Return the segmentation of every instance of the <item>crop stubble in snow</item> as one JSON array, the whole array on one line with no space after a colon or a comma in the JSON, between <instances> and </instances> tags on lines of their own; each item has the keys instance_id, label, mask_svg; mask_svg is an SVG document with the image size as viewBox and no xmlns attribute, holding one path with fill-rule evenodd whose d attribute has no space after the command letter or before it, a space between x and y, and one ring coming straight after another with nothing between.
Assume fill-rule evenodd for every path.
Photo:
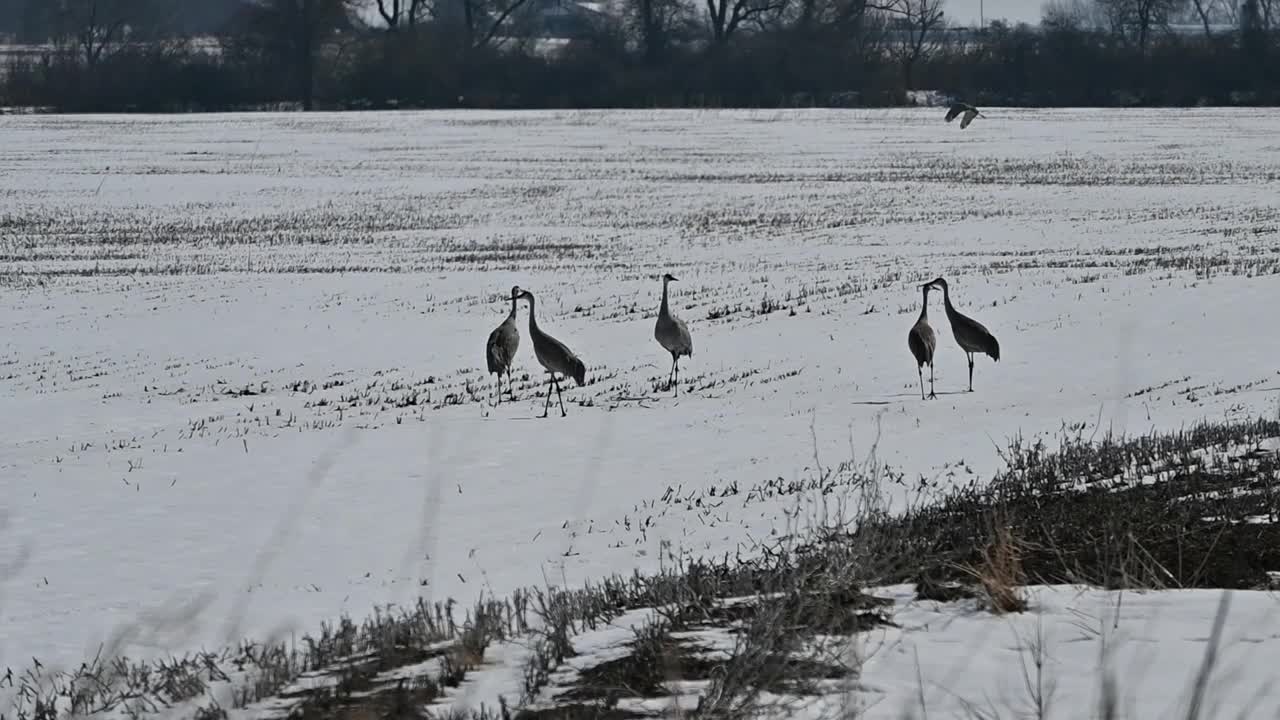
<instances>
[{"instance_id":1,"label":"crop stubble in snow","mask_svg":"<svg viewBox=\"0 0 1280 720\"><path fill-rule=\"evenodd\" d=\"M0 128L0 294L0 417L5 563L26 547L31 553L3 587L0 665L32 657L72 665L140 611L215 593L200 618L138 640L137 653L223 644L231 609L245 605L238 632L257 636L425 594L461 597L656 565L665 545L684 554L733 551L782 527L790 498L735 500L696 514L654 500L717 485L806 477L817 452L826 464L866 452L879 431L878 459L930 487L991 474L1004 438L1082 425L1127 432L1276 410L1275 339L1258 333L1259 305L1279 297L1276 120L1251 110L996 112L987 124L958 134L931 110L851 112L412 113L153 117L6 117ZM518 401L488 410L482 342L507 310L502 298L515 283L536 293L541 323L587 361L589 385L566 391L569 418L535 422L541 378L526 332L516 367ZM1001 338L1002 362L979 359L970 396L964 360L936 303L938 401L921 404L905 335L918 309L917 284L941 274L950 279L957 304ZM697 349L678 400L658 390L669 363L651 335L661 272L675 273L673 308L689 323ZM344 447L323 476L307 473L329 447ZM257 574L249 571L274 532L283 538ZM1223 133L1206 145L1201 127Z\"/></svg>"}]
</instances>

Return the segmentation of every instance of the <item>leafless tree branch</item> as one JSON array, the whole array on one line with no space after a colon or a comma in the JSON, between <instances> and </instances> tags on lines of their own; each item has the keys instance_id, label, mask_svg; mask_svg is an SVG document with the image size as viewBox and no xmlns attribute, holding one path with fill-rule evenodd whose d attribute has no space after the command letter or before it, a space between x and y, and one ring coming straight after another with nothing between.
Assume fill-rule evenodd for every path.
<instances>
[{"instance_id":1,"label":"leafless tree branch","mask_svg":"<svg viewBox=\"0 0 1280 720\"><path fill-rule=\"evenodd\" d=\"M705 0L713 42L717 47L726 44L744 22L759 20L767 16L778 13L786 9L789 0Z\"/></svg>"},{"instance_id":2,"label":"leafless tree branch","mask_svg":"<svg viewBox=\"0 0 1280 720\"><path fill-rule=\"evenodd\" d=\"M896 40L891 46L891 52L903 68L905 84L909 90L913 87L913 71L919 61L931 55L938 47L938 31L945 26L945 14L943 10L943 0L892 0L886 12L895 19L890 28L896 32Z\"/></svg>"}]
</instances>

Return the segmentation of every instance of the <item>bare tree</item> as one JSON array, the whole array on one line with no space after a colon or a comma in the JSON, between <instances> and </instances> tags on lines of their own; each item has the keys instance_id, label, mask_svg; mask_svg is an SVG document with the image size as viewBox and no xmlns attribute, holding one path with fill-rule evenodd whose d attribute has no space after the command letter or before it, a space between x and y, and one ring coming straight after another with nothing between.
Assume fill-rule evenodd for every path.
<instances>
[{"instance_id":1,"label":"bare tree","mask_svg":"<svg viewBox=\"0 0 1280 720\"><path fill-rule=\"evenodd\" d=\"M1205 0L1209 7L1211 17L1215 18L1220 23L1238 28L1252 15L1250 22L1256 23L1256 27L1263 29L1271 29L1275 27L1280 15L1280 0Z\"/></svg>"},{"instance_id":2,"label":"bare tree","mask_svg":"<svg viewBox=\"0 0 1280 720\"><path fill-rule=\"evenodd\" d=\"M1105 28L1107 24L1105 15L1093 0L1048 0L1041 5L1042 26L1047 28L1083 30L1093 30Z\"/></svg>"},{"instance_id":3,"label":"bare tree","mask_svg":"<svg viewBox=\"0 0 1280 720\"><path fill-rule=\"evenodd\" d=\"M1269 31L1276 28L1277 16L1280 12L1280 0L1253 0L1256 4L1260 18L1262 29Z\"/></svg>"},{"instance_id":4,"label":"bare tree","mask_svg":"<svg viewBox=\"0 0 1280 720\"><path fill-rule=\"evenodd\" d=\"M1191 0L1192 7L1199 18L1203 26L1203 30L1206 38L1212 38L1210 18L1214 4L1216 4L1216 0Z\"/></svg>"},{"instance_id":5,"label":"bare tree","mask_svg":"<svg viewBox=\"0 0 1280 720\"><path fill-rule=\"evenodd\" d=\"M1096 0L1105 12L1112 30L1138 48L1140 55L1145 56L1152 34L1157 30L1167 28L1171 16L1178 8L1179 0Z\"/></svg>"},{"instance_id":6,"label":"bare tree","mask_svg":"<svg viewBox=\"0 0 1280 720\"><path fill-rule=\"evenodd\" d=\"M812 30L821 29L830 30L837 34L844 34L855 31L864 25L864 21L872 14L878 12L886 12L892 9L894 0L794 0L788 7L786 18L791 28L806 33Z\"/></svg>"},{"instance_id":7,"label":"bare tree","mask_svg":"<svg viewBox=\"0 0 1280 720\"><path fill-rule=\"evenodd\" d=\"M54 33L60 42L71 44L89 67L96 67L101 60L118 52L146 35L157 19L157 9L150 0L45 0L51 3L46 9L52 13Z\"/></svg>"},{"instance_id":8,"label":"bare tree","mask_svg":"<svg viewBox=\"0 0 1280 720\"><path fill-rule=\"evenodd\" d=\"M427 5L426 0L376 0L377 10L389 30L394 30L404 25L414 27L423 15Z\"/></svg>"},{"instance_id":9,"label":"bare tree","mask_svg":"<svg viewBox=\"0 0 1280 720\"><path fill-rule=\"evenodd\" d=\"M1220 22L1228 24L1235 24L1236 20L1235 0L1189 0L1190 8L1202 25L1206 40L1212 37L1212 25ZM1265 0L1269 3L1273 0Z\"/></svg>"},{"instance_id":10,"label":"bare tree","mask_svg":"<svg viewBox=\"0 0 1280 720\"><path fill-rule=\"evenodd\" d=\"M747 21L759 21L769 15L781 12L786 8L786 0L705 0L708 22L711 32L713 45L717 47L724 46L741 26Z\"/></svg>"},{"instance_id":11,"label":"bare tree","mask_svg":"<svg viewBox=\"0 0 1280 720\"><path fill-rule=\"evenodd\" d=\"M890 28L894 35L894 41L890 46L892 55L899 63L903 70L906 89L913 89L913 73L920 60L927 59L940 45L940 31L945 28L945 16L942 8L944 0L893 0L887 11L893 18Z\"/></svg>"},{"instance_id":12,"label":"bare tree","mask_svg":"<svg viewBox=\"0 0 1280 720\"><path fill-rule=\"evenodd\" d=\"M1222 0L1218 6L1223 22L1226 24L1238 27L1239 17L1238 6L1239 0Z\"/></svg>"},{"instance_id":13,"label":"bare tree","mask_svg":"<svg viewBox=\"0 0 1280 720\"><path fill-rule=\"evenodd\" d=\"M669 51L683 35L688 22L687 4L681 0L628 0L623 7L624 19L632 35L636 39L645 63L651 66L661 63Z\"/></svg>"},{"instance_id":14,"label":"bare tree","mask_svg":"<svg viewBox=\"0 0 1280 720\"><path fill-rule=\"evenodd\" d=\"M824 84L814 75L836 58L850 68L865 68L882 64L888 48L887 42L890 0L791 0L780 20L780 30L786 44L782 63L805 69L797 72L800 82L817 81L817 85ZM843 83L842 79L828 75L825 83ZM850 78L855 86L859 80Z\"/></svg>"},{"instance_id":15,"label":"bare tree","mask_svg":"<svg viewBox=\"0 0 1280 720\"><path fill-rule=\"evenodd\" d=\"M1234 24L1252 31L1270 31L1276 28L1276 23L1280 15L1280 0L1244 0L1237 9L1224 1L1230 11L1228 20Z\"/></svg>"},{"instance_id":16,"label":"bare tree","mask_svg":"<svg viewBox=\"0 0 1280 720\"><path fill-rule=\"evenodd\" d=\"M529 4L529 0L436 0L427 9L433 21L441 27L460 27L462 33L461 41L468 50L487 48L496 41L521 10Z\"/></svg>"},{"instance_id":17,"label":"bare tree","mask_svg":"<svg viewBox=\"0 0 1280 720\"><path fill-rule=\"evenodd\" d=\"M248 0L241 30L237 35L237 41L245 44L265 62L282 65L290 70L296 96L308 111L314 106L315 66L325 41L336 30L350 26L350 14L353 10L354 0Z\"/></svg>"}]
</instances>

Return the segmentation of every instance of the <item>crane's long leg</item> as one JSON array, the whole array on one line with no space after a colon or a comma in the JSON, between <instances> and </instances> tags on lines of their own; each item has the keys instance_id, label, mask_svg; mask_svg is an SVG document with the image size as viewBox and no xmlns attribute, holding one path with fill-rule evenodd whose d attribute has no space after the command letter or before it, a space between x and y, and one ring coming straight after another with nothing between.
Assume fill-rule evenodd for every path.
<instances>
[{"instance_id":1,"label":"crane's long leg","mask_svg":"<svg viewBox=\"0 0 1280 720\"><path fill-rule=\"evenodd\" d=\"M550 377L548 384L546 403L544 406L544 412L541 418L546 418L548 416L551 398L551 392L555 377L554 372L549 373Z\"/></svg>"},{"instance_id":2,"label":"crane's long leg","mask_svg":"<svg viewBox=\"0 0 1280 720\"><path fill-rule=\"evenodd\" d=\"M973 392L972 384L972 380L974 367L974 360L973 353L967 353L968 357L969 379L969 392Z\"/></svg>"},{"instance_id":3,"label":"crane's long leg","mask_svg":"<svg viewBox=\"0 0 1280 720\"><path fill-rule=\"evenodd\" d=\"M494 403L495 407L501 403L501 385L502 373L498 372L496 375L496 402Z\"/></svg>"},{"instance_id":4,"label":"crane's long leg","mask_svg":"<svg viewBox=\"0 0 1280 720\"><path fill-rule=\"evenodd\" d=\"M936 394L934 390L934 364L932 360L930 360L931 373L930 386L930 391L929 398L936 399Z\"/></svg>"},{"instance_id":5,"label":"crane's long leg","mask_svg":"<svg viewBox=\"0 0 1280 720\"><path fill-rule=\"evenodd\" d=\"M678 368L678 355L673 355L673 381L672 383L675 395L678 396L679 371Z\"/></svg>"},{"instance_id":6,"label":"crane's long leg","mask_svg":"<svg viewBox=\"0 0 1280 720\"><path fill-rule=\"evenodd\" d=\"M568 416L563 403L561 389L559 385L558 380L553 373L552 376L558 399L560 408L562 412L562 417ZM550 395L550 391L548 391L548 399Z\"/></svg>"},{"instance_id":7,"label":"crane's long leg","mask_svg":"<svg viewBox=\"0 0 1280 720\"><path fill-rule=\"evenodd\" d=\"M922 371L922 365L918 365L918 373L920 380L921 393L922 399L925 399Z\"/></svg>"},{"instance_id":8,"label":"crane's long leg","mask_svg":"<svg viewBox=\"0 0 1280 720\"><path fill-rule=\"evenodd\" d=\"M510 368L507 369L508 389L508 393L514 401L515 398L514 393L514 388L511 376L511 372Z\"/></svg>"}]
</instances>

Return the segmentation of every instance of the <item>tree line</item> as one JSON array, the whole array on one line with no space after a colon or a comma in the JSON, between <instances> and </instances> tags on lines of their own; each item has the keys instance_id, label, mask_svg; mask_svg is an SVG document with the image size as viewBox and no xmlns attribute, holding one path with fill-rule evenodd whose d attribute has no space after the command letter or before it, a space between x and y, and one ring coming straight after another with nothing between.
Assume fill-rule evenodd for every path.
<instances>
[{"instance_id":1,"label":"tree line","mask_svg":"<svg viewBox=\"0 0 1280 720\"><path fill-rule=\"evenodd\" d=\"M12 38L0 75L0 105L45 107L65 111L183 111L295 106L304 108L467 107L691 107L883 106L905 103L911 90L935 90L986 105L1058 106L1280 104L1280 0L1048 0L1038 26L995 22L978 29L953 25L942 0L382 0L2 0L0 32Z\"/></svg>"}]
</instances>

